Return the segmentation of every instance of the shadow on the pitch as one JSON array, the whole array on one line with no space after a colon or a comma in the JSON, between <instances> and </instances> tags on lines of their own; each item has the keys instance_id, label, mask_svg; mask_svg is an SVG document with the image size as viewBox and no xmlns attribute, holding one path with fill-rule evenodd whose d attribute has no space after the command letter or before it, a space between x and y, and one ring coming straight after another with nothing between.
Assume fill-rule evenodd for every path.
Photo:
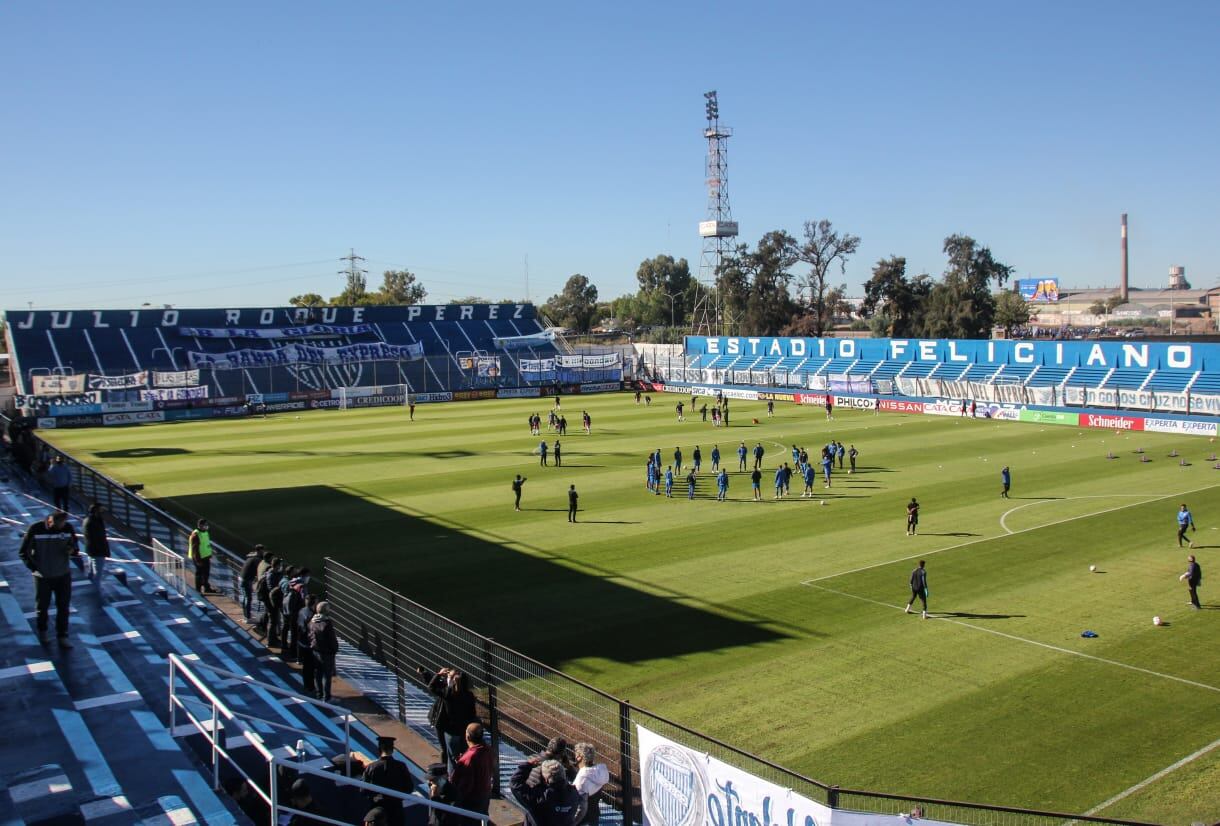
<instances>
[{"instance_id":1,"label":"shadow on the pitch","mask_svg":"<svg viewBox=\"0 0 1220 826\"><path fill-rule=\"evenodd\" d=\"M1049 501L1064 499L1066 497L1054 496L1037 496L1023 497L1014 496L1006 498L1017 500Z\"/></svg>"},{"instance_id":2,"label":"shadow on the pitch","mask_svg":"<svg viewBox=\"0 0 1220 826\"><path fill-rule=\"evenodd\" d=\"M323 559L330 557L371 580L469 628L495 637L501 643L556 666L571 660L595 657L631 663L762 644L817 634L743 607L714 603L686 591L645 582L620 569L599 565L597 557L566 546L565 539L583 533L558 519L566 510L566 495L544 500L556 506L530 509L554 514L528 532L512 528L512 497L506 484L502 502L473 501L454 518L423 517L402 511L409 501L395 501L353 486L306 485L299 487L227 491L157 500L157 504L189 522L208 516L215 539L240 553L257 541L282 554L291 565L308 565L325 587ZM585 605L596 619L597 634L589 634L587 622L540 622L538 613L521 606L556 606ZM371 626L365 629L344 629L354 643L364 640L368 650L376 650L385 631ZM600 519L596 508L578 513L578 523L636 524ZM504 520L487 517L493 506L505 512Z\"/></svg>"},{"instance_id":3,"label":"shadow on the pitch","mask_svg":"<svg viewBox=\"0 0 1220 826\"><path fill-rule=\"evenodd\" d=\"M918 535L925 536L963 537L974 537L981 536L981 534L968 532L952 532L938 533L927 532Z\"/></svg>"},{"instance_id":4,"label":"shadow on the pitch","mask_svg":"<svg viewBox=\"0 0 1220 826\"><path fill-rule=\"evenodd\" d=\"M1000 619L1023 618L1027 615L1015 614L989 614L969 612L928 612L931 617L970 619Z\"/></svg>"},{"instance_id":5,"label":"shadow on the pitch","mask_svg":"<svg viewBox=\"0 0 1220 826\"><path fill-rule=\"evenodd\" d=\"M578 518L575 524L602 524L625 525L629 525L642 524L637 521L609 520L596 520L582 519Z\"/></svg>"},{"instance_id":6,"label":"shadow on the pitch","mask_svg":"<svg viewBox=\"0 0 1220 826\"><path fill-rule=\"evenodd\" d=\"M131 459L186 455L192 453L189 449L174 447L146 447L144 448L130 448L96 452L95 455L100 458L115 459Z\"/></svg>"}]
</instances>

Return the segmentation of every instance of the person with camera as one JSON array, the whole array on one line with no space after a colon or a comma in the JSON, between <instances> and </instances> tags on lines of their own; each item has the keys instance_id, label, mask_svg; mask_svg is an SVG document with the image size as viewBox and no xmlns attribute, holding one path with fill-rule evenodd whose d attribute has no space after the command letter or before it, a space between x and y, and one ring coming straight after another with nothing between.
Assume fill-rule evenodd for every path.
<instances>
[{"instance_id":1,"label":"person with camera","mask_svg":"<svg viewBox=\"0 0 1220 826\"><path fill-rule=\"evenodd\" d=\"M442 668L431 674L421 667L416 672L426 682L427 690L437 698L429 714L429 720L436 730L439 746L441 762L446 762L452 770L461 755L466 751L466 728L470 723L479 722L475 698L468 685L468 680L465 674L453 668Z\"/></svg>"}]
</instances>

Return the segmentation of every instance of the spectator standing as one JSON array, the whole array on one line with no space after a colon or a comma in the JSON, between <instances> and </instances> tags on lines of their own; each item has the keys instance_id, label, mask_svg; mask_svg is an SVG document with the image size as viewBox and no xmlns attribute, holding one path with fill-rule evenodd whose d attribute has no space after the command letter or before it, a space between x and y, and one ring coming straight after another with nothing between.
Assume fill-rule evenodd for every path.
<instances>
[{"instance_id":1,"label":"spectator standing","mask_svg":"<svg viewBox=\"0 0 1220 826\"><path fill-rule=\"evenodd\" d=\"M575 488L575 484L571 484L568 493L569 506L568 507L568 521L574 523L577 521L576 516L578 509L578 501L579 495Z\"/></svg>"},{"instance_id":2,"label":"spectator standing","mask_svg":"<svg viewBox=\"0 0 1220 826\"><path fill-rule=\"evenodd\" d=\"M305 604L298 612L297 616L293 620L297 628L298 658L301 665L301 675L304 691L311 696L316 696L315 681L315 664L310 644L309 625L311 619L315 612L318 599L317 595L307 594Z\"/></svg>"},{"instance_id":3,"label":"spectator standing","mask_svg":"<svg viewBox=\"0 0 1220 826\"><path fill-rule=\"evenodd\" d=\"M406 764L395 758L395 738L381 736L377 737L378 758L366 767L361 778L363 782L375 785L406 794L412 793L414 784ZM367 793L372 804L385 810L387 826L400 826L404 823L403 800L391 796L371 792Z\"/></svg>"},{"instance_id":4,"label":"spectator standing","mask_svg":"<svg viewBox=\"0 0 1220 826\"><path fill-rule=\"evenodd\" d=\"M314 678L317 697L328 703L331 699L331 688L338 648L338 639L329 615L329 603L323 600L318 602L315 607L315 613L309 624L309 639L314 658Z\"/></svg>"},{"instance_id":5,"label":"spectator standing","mask_svg":"<svg viewBox=\"0 0 1220 826\"><path fill-rule=\"evenodd\" d=\"M240 573L239 579L243 601L242 605L244 618L247 624L252 623L252 605L254 593L254 587L257 579L258 569L264 558L264 546L257 543L244 560Z\"/></svg>"},{"instance_id":6,"label":"spectator standing","mask_svg":"<svg viewBox=\"0 0 1220 826\"><path fill-rule=\"evenodd\" d=\"M261 606L262 614L256 626L261 632L265 633L270 622L269 612L270 602L270 595L267 576L274 567L277 559L270 552L266 552L263 557L263 561L258 565L255 586L255 592Z\"/></svg>"},{"instance_id":7,"label":"spectator standing","mask_svg":"<svg viewBox=\"0 0 1220 826\"><path fill-rule=\"evenodd\" d=\"M457 794L457 806L470 811L486 814L489 807L493 782L494 758L490 748L484 743L484 729L480 723L475 722L468 725L465 732L466 749L457 760L450 777Z\"/></svg>"},{"instance_id":8,"label":"spectator standing","mask_svg":"<svg viewBox=\"0 0 1220 826\"><path fill-rule=\"evenodd\" d=\"M473 722L478 722L475 698L468 685L468 679L465 674L455 669L442 668L429 679L427 688L430 693L437 697L441 705L435 723L439 740L442 740L442 760L454 767L458 758L466 749L466 727Z\"/></svg>"},{"instance_id":9,"label":"spectator standing","mask_svg":"<svg viewBox=\"0 0 1220 826\"><path fill-rule=\"evenodd\" d=\"M582 742L576 745L575 752L578 769L574 784L577 790L586 800L586 813L581 822L584 826L598 826L600 814L600 803L603 796L602 790L609 781L609 773L606 765L596 762L595 749L591 744Z\"/></svg>"},{"instance_id":10,"label":"spectator standing","mask_svg":"<svg viewBox=\"0 0 1220 826\"><path fill-rule=\"evenodd\" d=\"M50 486L52 490L54 507L67 513L70 509L70 497L71 473L64 461L62 456L56 456L51 463L47 473Z\"/></svg>"},{"instance_id":11,"label":"spectator standing","mask_svg":"<svg viewBox=\"0 0 1220 826\"><path fill-rule=\"evenodd\" d=\"M83 524L83 530L86 552L89 559L89 578L97 585L99 594L106 561L109 555L109 547L104 516L104 507L99 503L95 502L90 505L88 514Z\"/></svg>"},{"instance_id":12,"label":"spectator standing","mask_svg":"<svg viewBox=\"0 0 1220 826\"><path fill-rule=\"evenodd\" d=\"M209 524L206 519L199 519L195 530L189 535L188 542L189 554L195 568L195 588L200 594L219 593L210 586L210 569L213 552L210 536Z\"/></svg>"},{"instance_id":13,"label":"spectator standing","mask_svg":"<svg viewBox=\"0 0 1220 826\"><path fill-rule=\"evenodd\" d=\"M264 584L266 588L267 601L266 605L267 631L266 644L270 647L279 647L281 643L280 638L282 630L282 610L283 592L280 587L285 575L285 567L282 559L276 558L264 577Z\"/></svg>"},{"instance_id":14,"label":"spectator standing","mask_svg":"<svg viewBox=\"0 0 1220 826\"><path fill-rule=\"evenodd\" d=\"M28 527L19 550L20 559L33 574L36 594L36 623L39 640L45 642L48 626L50 601L53 595L56 603L56 632L61 649L72 648L68 635L71 591L70 557L79 555L75 532L64 511L55 511L43 521L34 523Z\"/></svg>"},{"instance_id":15,"label":"spectator standing","mask_svg":"<svg viewBox=\"0 0 1220 826\"><path fill-rule=\"evenodd\" d=\"M304 605L310 577L309 568L301 568L291 577L286 577L281 581L282 601L282 655L285 661L292 661L296 655L299 640L296 619L299 612Z\"/></svg>"}]
</instances>

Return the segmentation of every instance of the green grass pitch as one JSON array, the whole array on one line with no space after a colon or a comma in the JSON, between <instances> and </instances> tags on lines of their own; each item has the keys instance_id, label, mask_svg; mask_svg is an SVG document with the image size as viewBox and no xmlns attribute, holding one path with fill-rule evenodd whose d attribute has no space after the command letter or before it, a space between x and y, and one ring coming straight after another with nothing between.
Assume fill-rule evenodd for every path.
<instances>
[{"instance_id":1,"label":"green grass pitch","mask_svg":"<svg viewBox=\"0 0 1220 826\"><path fill-rule=\"evenodd\" d=\"M692 416L676 423L673 395L658 396L650 408L617 394L562 400L570 425L561 468L540 467L526 415L549 408L545 399L420 406L413 423L401 407L43 434L57 445L183 514L207 515L220 539L241 552L257 541L317 569L328 554L450 616L620 696L820 779L858 788L1073 811L1090 810L1195 754L1194 758L1100 810L1100 814L1186 823L1220 816L1220 473L1207 458L1217 446L1199 438L838 410L830 423L821 409L778 403L772 419L759 402L732 401L732 428L716 429ZM817 481L816 498L772 500L772 470L795 443L814 452L831 437L860 448L859 473L836 472L829 492ZM645 493L646 453L659 447L667 464L680 444L688 462L695 444L703 448L704 471L693 503L679 482L672 500ZM1195 512L1205 611L1189 609L1173 516L1183 501ZM920 557L927 558L933 619L903 614L909 573ZM765 446L764 503L752 502L747 474L736 473L736 445ZM728 502L716 502L709 462L716 443L732 471ZM905 536L905 503L914 495L923 503L919 536ZM574 482L581 495L580 523L566 522L566 490ZM522 513L513 512L510 480L526 474ZM1001 499L999 470L1012 466L1012 500ZM593 435L580 432L580 409L592 414ZM1175 447L1191 464L1168 457Z\"/></svg>"}]
</instances>

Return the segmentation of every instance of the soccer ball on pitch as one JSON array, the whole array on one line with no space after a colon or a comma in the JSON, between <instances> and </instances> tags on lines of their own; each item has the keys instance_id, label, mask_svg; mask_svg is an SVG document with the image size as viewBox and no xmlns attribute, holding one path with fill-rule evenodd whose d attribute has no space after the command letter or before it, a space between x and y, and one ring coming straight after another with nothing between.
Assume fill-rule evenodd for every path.
<instances>
[{"instance_id":1,"label":"soccer ball on pitch","mask_svg":"<svg viewBox=\"0 0 1220 826\"><path fill-rule=\"evenodd\" d=\"M1152 621L1154 626L1162 626L1162 621L1159 616L1154 616Z\"/></svg>"},{"instance_id":2,"label":"soccer ball on pitch","mask_svg":"<svg viewBox=\"0 0 1220 826\"><path fill-rule=\"evenodd\" d=\"M1096 570L1096 565L1090 565L1089 568L1090 572L1095 572Z\"/></svg>"}]
</instances>

